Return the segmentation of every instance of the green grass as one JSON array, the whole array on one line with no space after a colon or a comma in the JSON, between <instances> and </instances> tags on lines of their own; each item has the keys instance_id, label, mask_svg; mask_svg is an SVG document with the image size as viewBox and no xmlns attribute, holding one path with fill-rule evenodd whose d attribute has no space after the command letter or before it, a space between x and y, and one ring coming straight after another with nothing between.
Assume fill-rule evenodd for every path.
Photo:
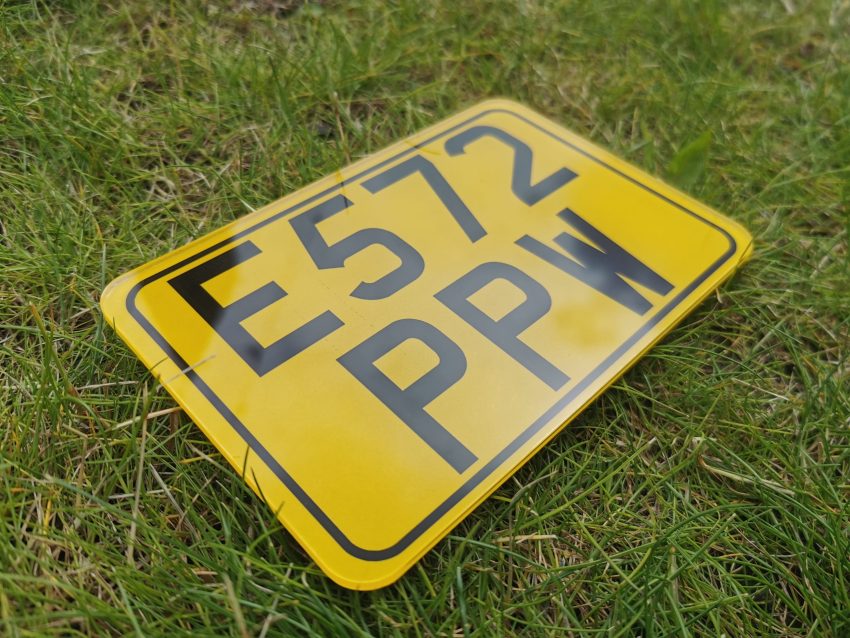
<instances>
[{"instance_id":1,"label":"green grass","mask_svg":"<svg viewBox=\"0 0 850 638\"><path fill-rule=\"evenodd\" d=\"M796 0L515 3L485 2L311 4L229 1L205 7L183 3L0 3L0 623L0 635L300 635L849 636L850 621L850 14L848 2ZM491 95L516 98L736 218L754 233L757 251L748 265L392 587L372 593L353 593L331 584L181 412L142 418L175 405L102 320L97 307L98 293L111 278L457 110Z\"/></svg>"}]
</instances>

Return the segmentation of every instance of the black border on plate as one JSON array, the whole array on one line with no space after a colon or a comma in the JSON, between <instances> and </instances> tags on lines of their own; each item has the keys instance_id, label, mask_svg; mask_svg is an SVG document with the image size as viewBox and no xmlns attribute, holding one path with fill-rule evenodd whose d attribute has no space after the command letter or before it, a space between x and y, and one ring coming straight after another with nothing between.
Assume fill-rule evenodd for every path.
<instances>
[{"instance_id":1,"label":"black border on plate","mask_svg":"<svg viewBox=\"0 0 850 638\"><path fill-rule=\"evenodd\" d=\"M264 463L268 466L287 488L316 519L341 548L354 557L368 561L386 560L401 553L547 424L559 411L583 391L709 277L736 253L737 243L725 229L656 191L518 113L502 108L490 108L399 153L293 206L275 214L139 282L128 293L125 306L130 314L181 370L187 370L186 375ZM458 489L393 545L383 549L367 549L354 544L294 479L271 455L249 430L141 313L135 304L136 297L145 286L321 198L365 176L491 113L505 113L521 120L682 211L702 221L725 236L729 242L728 250L598 365L524 430L499 453L478 470Z\"/></svg>"}]
</instances>

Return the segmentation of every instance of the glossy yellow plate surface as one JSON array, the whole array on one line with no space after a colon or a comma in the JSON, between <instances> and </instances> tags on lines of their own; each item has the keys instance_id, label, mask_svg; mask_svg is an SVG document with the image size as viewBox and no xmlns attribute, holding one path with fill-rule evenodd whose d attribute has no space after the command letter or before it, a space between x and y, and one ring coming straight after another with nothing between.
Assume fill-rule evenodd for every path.
<instances>
[{"instance_id":1,"label":"glossy yellow plate surface","mask_svg":"<svg viewBox=\"0 0 850 638\"><path fill-rule=\"evenodd\" d=\"M726 277L749 253L752 238L739 225L520 105L501 100L482 103L113 280L100 300L106 319L148 367L330 577L350 588L373 589L393 582Z\"/></svg>"}]
</instances>

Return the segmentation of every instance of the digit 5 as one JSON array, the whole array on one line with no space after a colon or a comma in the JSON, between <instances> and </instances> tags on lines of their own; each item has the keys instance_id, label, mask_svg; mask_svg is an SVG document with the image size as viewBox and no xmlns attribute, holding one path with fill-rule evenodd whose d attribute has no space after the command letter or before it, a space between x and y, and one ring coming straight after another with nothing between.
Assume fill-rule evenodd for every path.
<instances>
[{"instance_id":1,"label":"digit 5","mask_svg":"<svg viewBox=\"0 0 850 638\"><path fill-rule=\"evenodd\" d=\"M396 269L371 282L362 282L351 292L351 296L367 300L375 300L387 298L419 277L424 269L424 261L421 255L409 244L390 231L374 228L363 229L333 244L327 244L316 225L354 205L346 196L338 195L290 219L291 225L317 267L321 269L338 268L343 266L348 258L373 245L381 245L398 257L401 263Z\"/></svg>"}]
</instances>

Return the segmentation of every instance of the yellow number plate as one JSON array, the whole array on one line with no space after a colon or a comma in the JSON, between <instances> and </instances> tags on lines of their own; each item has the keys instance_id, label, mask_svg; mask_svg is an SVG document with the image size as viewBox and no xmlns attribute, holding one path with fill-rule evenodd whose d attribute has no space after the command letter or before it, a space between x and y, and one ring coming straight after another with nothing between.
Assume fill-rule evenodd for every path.
<instances>
[{"instance_id":1,"label":"yellow number plate","mask_svg":"<svg viewBox=\"0 0 850 638\"><path fill-rule=\"evenodd\" d=\"M482 103L114 280L100 300L106 318L228 460L263 498L330 578L347 587L372 590L394 581L736 268L749 253L752 237L735 223L522 106L502 100Z\"/></svg>"}]
</instances>

